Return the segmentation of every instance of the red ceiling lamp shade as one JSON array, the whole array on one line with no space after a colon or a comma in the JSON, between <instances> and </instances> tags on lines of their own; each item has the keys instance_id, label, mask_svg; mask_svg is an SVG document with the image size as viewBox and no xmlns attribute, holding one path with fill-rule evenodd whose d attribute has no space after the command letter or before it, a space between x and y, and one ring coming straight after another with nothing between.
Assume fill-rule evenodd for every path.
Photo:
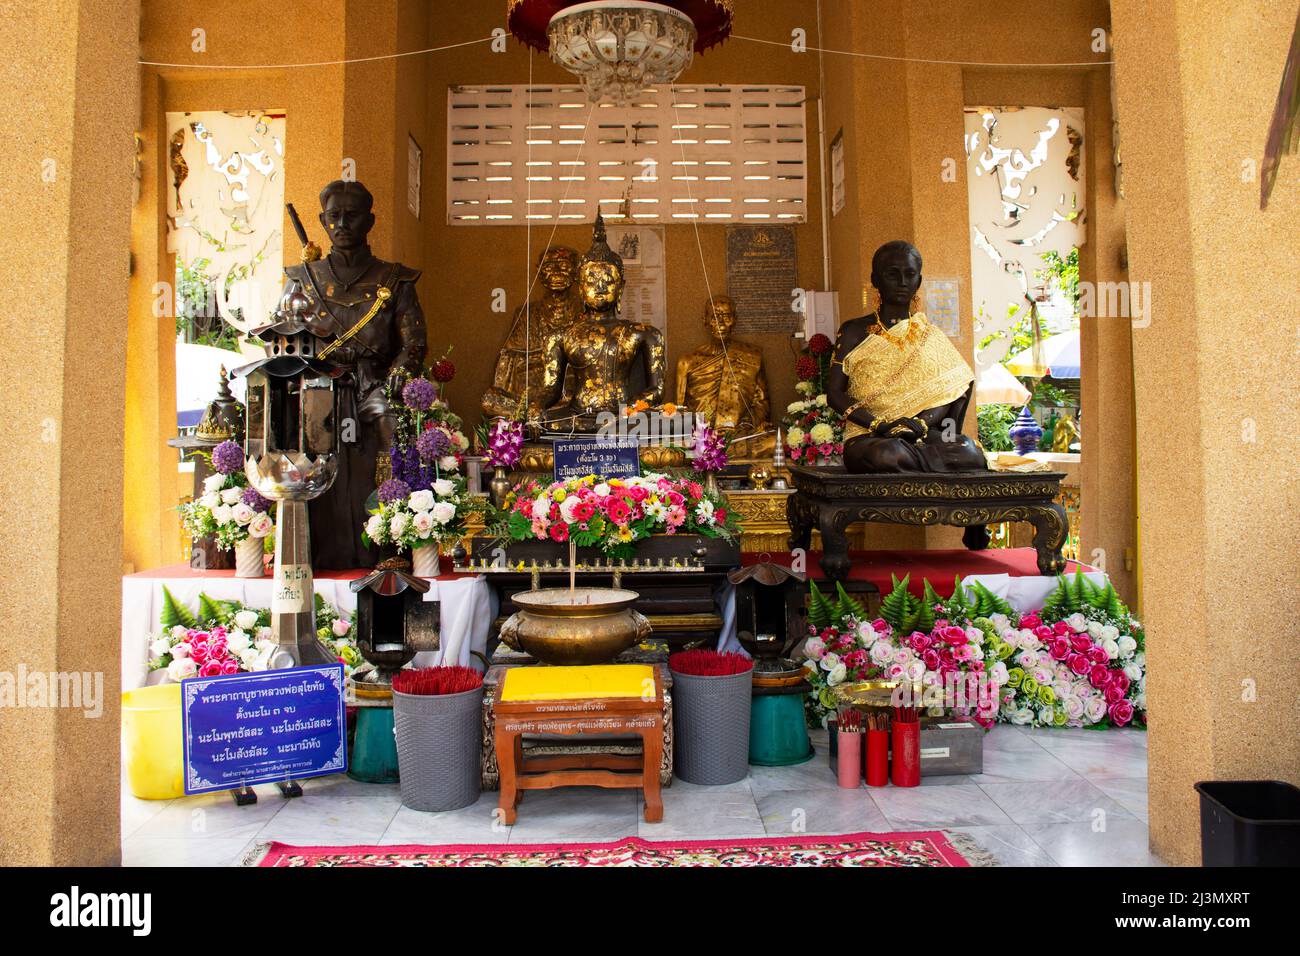
<instances>
[{"instance_id":1,"label":"red ceiling lamp shade","mask_svg":"<svg viewBox=\"0 0 1300 956\"><path fill-rule=\"evenodd\" d=\"M662 3L643 0L600 0L574 3L569 0L509 0L508 25L513 35L526 45L550 54L552 59L579 78L593 103L607 97L624 105L648 85L673 82L689 65L694 54L724 41L730 33L733 13L731 0L668 0Z\"/></svg>"}]
</instances>

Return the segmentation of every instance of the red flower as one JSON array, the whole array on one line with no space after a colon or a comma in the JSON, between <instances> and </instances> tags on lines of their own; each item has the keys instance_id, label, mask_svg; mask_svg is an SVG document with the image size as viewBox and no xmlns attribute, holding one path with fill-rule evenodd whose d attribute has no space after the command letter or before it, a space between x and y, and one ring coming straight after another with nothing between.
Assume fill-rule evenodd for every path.
<instances>
[{"instance_id":1,"label":"red flower","mask_svg":"<svg viewBox=\"0 0 1300 956\"><path fill-rule=\"evenodd\" d=\"M714 513L718 523L723 523L726 521L727 513L726 508L717 508Z\"/></svg>"},{"instance_id":2,"label":"red flower","mask_svg":"<svg viewBox=\"0 0 1300 956\"><path fill-rule=\"evenodd\" d=\"M451 381L456 373L456 369L453 363L446 359L440 359L433 367L432 372L432 376L438 383L445 383Z\"/></svg>"},{"instance_id":3,"label":"red flower","mask_svg":"<svg viewBox=\"0 0 1300 956\"><path fill-rule=\"evenodd\" d=\"M1108 710L1110 718L1117 726L1125 726L1133 719L1134 713L1134 707L1128 700L1120 700L1111 704Z\"/></svg>"},{"instance_id":4,"label":"red flower","mask_svg":"<svg viewBox=\"0 0 1300 956\"><path fill-rule=\"evenodd\" d=\"M818 367L816 361L810 356L804 356L798 357L795 368L797 376L802 380L810 380L814 378L818 375Z\"/></svg>"},{"instance_id":5,"label":"red flower","mask_svg":"<svg viewBox=\"0 0 1300 956\"><path fill-rule=\"evenodd\" d=\"M562 522L555 522L550 526L549 533L551 538L557 542L564 542L568 540L569 534L569 530L568 525Z\"/></svg>"},{"instance_id":6,"label":"red flower","mask_svg":"<svg viewBox=\"0 0 1300 956\"><path fill-rule=\"evenodd\" d=\"M831 341L825 334L817 333L809 339L808 348L810 353L814 355L821 355L830 352L832 345Z\"/></svg>"}]
</instances>

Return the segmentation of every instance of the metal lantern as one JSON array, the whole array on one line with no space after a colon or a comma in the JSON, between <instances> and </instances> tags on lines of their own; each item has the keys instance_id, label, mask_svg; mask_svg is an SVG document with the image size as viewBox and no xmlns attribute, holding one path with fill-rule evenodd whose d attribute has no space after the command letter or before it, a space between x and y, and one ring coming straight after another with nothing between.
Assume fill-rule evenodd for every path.
<instances>
[{"instance_id":1,"label":"metal lantern","mask_svg":"<svg viewBox=\"0 0 1300 956\"><path fill-rule=\"evenodd\" d=\"M312 302L297 288L285 294L271 323L250 333L265 341L268 356L235 372L246 377L245 471L250 485L266 498L279 502L276 530L275 577L272 598L272 631L278 646L269 663L272 668L331 663L336 659L316 638L311 553L306 502L326 492L336 478L339 424L334 382L342 370L317 357L318 339L305 322Z\"/></svg>"},{"instance_id":2,"label":"metal lantern","mask_svg":"<svg viewBox=\"0 0 1300 956\"><path fill-rule=\"evenodd\" d=\"M803 604L805 575L778 564L760 562L730 572L728 578L736 587L735 601L737 636L743 647L759 662L775 662L788 656L804 636Z\"/></svg>"},{"instance_id":3,"label":"metal lantern","mask_svg":"<svg viewBox=\"0 0 1300 956\"><path fill-rule=\"evenodd\" d=\"M309 298L296 288L285 295L271 324L253 332L267 344L268 357L239 370L246 378L247 425L244 444L248 479L264 496L278 500L312 500L330 488L336 473L339 430L334 383L341 370L332 363L316 357L318 340L305 322L312 306Z\"/></svg>"},{"instance_id":4,"label":"metal lantern","mask_svg":"<svg viewBox=\"0 0 1300 956\"><path fill-rule=\"evenodd\" d=\"M423 600L430 586L429 581L410 575L402 559L394 559L383 563L367 576L351 582L350 589L357 594L357 610L354 634L361 654L376 670L355 679L356 692L359 697L390 697L392 676L419 653L438 650L439 644L440 604Z\"/></svg>"}]
</instances>

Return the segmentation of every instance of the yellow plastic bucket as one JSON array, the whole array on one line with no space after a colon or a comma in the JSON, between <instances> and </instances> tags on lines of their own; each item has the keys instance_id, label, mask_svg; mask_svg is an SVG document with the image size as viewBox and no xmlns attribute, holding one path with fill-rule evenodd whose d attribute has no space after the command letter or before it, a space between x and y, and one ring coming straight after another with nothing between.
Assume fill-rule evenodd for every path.
<instances>
[{"instance_id":1,"label":"yellow plastic bucket","mask_svg":"<svg viewBox=\"0 0 1300 956\"><path fill-rule=\"evenodd\" d=\"M183 758L180 683L168 683L124 692L122 696L122 729L129 789L135 797L143 799L168 799L183 796Z\"/></svg>"}]
</instances>

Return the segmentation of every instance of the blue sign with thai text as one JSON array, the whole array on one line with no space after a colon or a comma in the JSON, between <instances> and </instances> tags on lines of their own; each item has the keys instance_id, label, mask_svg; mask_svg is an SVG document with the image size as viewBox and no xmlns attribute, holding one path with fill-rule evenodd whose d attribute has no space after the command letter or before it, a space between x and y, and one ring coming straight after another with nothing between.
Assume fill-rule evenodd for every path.
<instances>
[{"instance_id":1,"label":"blue sign with thai text","mask_svg":"<svg viewBox=\"0 0 1300 956\"><path fill-rule=\"evenodd\" d=\"M553 442L554 480L560 481L592 475L604 478L625 478L640 475L639 443L635 439L590 437L577 439L558 439Z\"/></svg>"},{"instance_id":2,"label":"blue sign with thai text","mask_svg":"<svg viewBox=\"0 0 1300 956\"><path fill-rule=\"evenodd\" d=\"M182 706L185 794L196 794L231 789L257 783L305 778L347 771L346 721L343 664L333 664L182 680Z\"/></svg>"}]
</instances>

